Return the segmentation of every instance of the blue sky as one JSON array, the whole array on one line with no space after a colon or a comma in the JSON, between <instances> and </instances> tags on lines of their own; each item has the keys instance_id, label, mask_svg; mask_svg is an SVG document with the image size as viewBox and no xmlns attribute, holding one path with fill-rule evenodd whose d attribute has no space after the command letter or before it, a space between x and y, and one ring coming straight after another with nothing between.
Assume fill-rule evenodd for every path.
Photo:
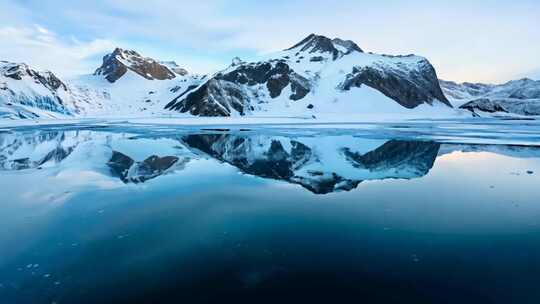
<instances>
[{"instance_id":1,"label":"blue sky","mask_svg":"<svg viewBox=\"0 0 540 304\"><path fill-rule=\"evenodd\" d=\"M459 81L501 82L520 77L540 78L540 1L524 0L505 1L479 0L430 1L422 0L398 1L394 0L370 1L275 0L270 1L223 0L185 1L162 0L146 1L112 0L76 1L54 0L0 0L0 59L25 62L67 76L92 72L99 64L102 56L117 46L134 49L147 56L167 60L174 60L192 71L208 72L225 67L237 55L246 60L255 59L260 55L289 47L312 32L356 41L364 50L392 54L417 54L427 57L435 66L441 78Z\"/></svg>"}]
</instances>

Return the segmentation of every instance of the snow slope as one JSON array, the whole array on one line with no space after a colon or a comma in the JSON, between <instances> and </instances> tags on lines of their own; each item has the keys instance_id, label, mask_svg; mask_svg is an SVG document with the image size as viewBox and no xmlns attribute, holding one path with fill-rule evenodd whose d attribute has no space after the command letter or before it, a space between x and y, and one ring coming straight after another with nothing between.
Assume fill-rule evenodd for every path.
<instances>
[{"instance_id":1,"label":"snow slope","mask_svg":"<svg viewBox=\"0 0 540 304\"><path fill-rule=\"evenodd\" d=\"M412 109L423 110L427 107L449 110L451 105L443 94L439 86L435 71L431 65L425 58L413 55L401 56L393 56L364 53L354 42L311 35L293 47L279 53L270 55L258 62L246 63L236 60L230 67L214 75L189 93L182 96L166 107L170 109L199 116L242 116L246 115L275 116L315 116L324 114L408 113Z\"/></svg>"},{"instance_id":2,"label":"snow slope","mask_svg":"<svg viewBox=\"0 0 540 304\"><path fill-rule=\"evenodd\" d=\"M70 108L73 103L69 88L51 72L47 71L37 71L22 63L13 63L4 61L0 61L0 118L9 119L46 117L50 118L70 116Z\"/></svg>"},{"instance_id":3,"label":"snow slope","mask_svg":"<svg viewBox=\"0 0 540 304\"><path fill-rule=\"evenodd\" d=\"M169 111L164 110L165 105L173 99L177 94L200 82L201 76L189 74L186 70L181 68L174 62L166 62L162 64L150 58L144 57L133 51L126 51L117 48L113 53L105 56L103 65L92 75L85 75L63 82L50 72L38 72L24 64L0 62L0 118L17 119L25 118L46 119L77 117L141 117L158 116L162 114L172 115Z\"/></svg>"},{"instance_id":4,"label":"snow slope","mask_svg":"<svg viewBox=\"0 0 540 304\"><path fill-rule=\"evenodd\" d=\"M121 78L112 83L108 82L104 77L97 75L86 75L70 81L73 93L78 102L77 115L85 117L125 117L134 116L139 117L158 116L164 114L172 114L168 111L164 110L165 105L176 96L177 92L184 90L200 81L198 75L190 75L178 76L173 79L161 80L149 80L131 71L127 71Z\"/></svg>"}]
</instances>

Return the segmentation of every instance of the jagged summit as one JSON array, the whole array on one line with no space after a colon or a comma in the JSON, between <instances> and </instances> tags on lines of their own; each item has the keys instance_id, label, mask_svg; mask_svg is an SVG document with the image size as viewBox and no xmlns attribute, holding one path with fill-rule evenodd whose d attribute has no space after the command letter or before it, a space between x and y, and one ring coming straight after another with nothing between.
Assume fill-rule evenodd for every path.
<instances>
[{"instance_id":1,"label":"jagged summit","mask_svg":"<svg viewBox=\"0 0 540 304\"><path fill-rule=\"evenodd\" d=\"M321 35L311 34L297 44L286 50L298 50L299 52L318 53L328 53L332 54L334 60L354 52L358 52L362 53L363 51L356 43L350 40L344 40L337 38L331 39Z\"/></svg>"},{"instance_id":2,"label":"jagged summit","mask_svg":"<svg viewBox=\"0 0 540 304\"><path fill-rule=\"evenodd\" d=\"M15 63L4 61L0 61L0 75L6 77L16 80L21 80L25 77L29 77L34 79L36 83L40 83L46 87L51 90L56 90L61 87L66 89L65 84L50 71L38 71L29 67L26 63Z\"/></svg>"},{"instance_id":3,"label":"jagged summit","mask_svg":"<svg viewBox=\"0 0 540 304\"><path fill-rule=\"evenodd\" d=\"M380 55L371 53L364 53L354 42L340 39L332 39L318 35L312 34L293 47L273 55L260 62L243 62L235 59L232 65L208 78L199 85L179 94L176 98L166 105L166 109L199 116L241 116L256 113L280 113L315 116L319 113L357 113L376 112L380 113L401 112L405 109L413 109L423 105L431 106L440 104L452 108L441 90L434 67L423 57L411 55L403 56Z\"/></svg>"},{"instance_id":4,"label":"jagged summit","mask_svg":"<svg viewBox=\"0 0 540 304\"><path fill-rule=\"evenodd\" d=\"M175 73L166 65L158 61L151 58L141 56L140 54L132 50L125 50L117 47L112 53L103 57L103 65L95 71L94 75L104 75L109 82L113 83L119 79L129 70L130 70L149 80L159 80L172 79L176 77Z\"/></svg>"}]
</instances>

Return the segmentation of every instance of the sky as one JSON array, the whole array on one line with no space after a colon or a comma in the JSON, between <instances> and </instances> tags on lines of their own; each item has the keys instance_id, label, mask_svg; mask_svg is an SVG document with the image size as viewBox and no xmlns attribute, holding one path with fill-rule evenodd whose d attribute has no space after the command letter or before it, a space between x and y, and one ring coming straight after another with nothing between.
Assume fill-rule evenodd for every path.
<instances>
[{"instance_id":1,"label":"sky","mask_svg":"<svg viewBox=\"0 0 540 304\"><path fill-rule=\"evenodd\" d=\"M192 72L207 73L224 68L229 65L233 57L238 56L244 60L255 60L260 56L290 47L311 33L353 40L365 51L389 54L417 54L428 58L435 67L440 78L457 81L501 83L513 79L525 77L540 79L540 0L521 0L505 1L497 0L455 1L417 0L402 1L392 0L369 1L353 0L271 0L206 0L202 1L164 0L143 1L129 0L45 0L0 0L0 60L24 62L41 69L47 69L65 77L91 73L100 65L102 56L118 47L133 49L146 56L162 60L173 60Z\"/></svg>"}]
</instances>

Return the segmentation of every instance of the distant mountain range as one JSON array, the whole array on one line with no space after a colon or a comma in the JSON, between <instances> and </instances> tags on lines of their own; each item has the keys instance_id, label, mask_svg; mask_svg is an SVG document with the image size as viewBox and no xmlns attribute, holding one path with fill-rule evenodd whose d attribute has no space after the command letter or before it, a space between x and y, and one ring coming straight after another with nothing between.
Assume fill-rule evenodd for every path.
<instances>
[{"instance_id":1,"label":"distant mountain range","mask_svg":"<svg viewBox=\"0 0 540 304\"><path fill-rule=\"evenodd\" d=\"M457 105L462 109L468 110L479 116L484 113L515 114L528 116L533 115L540 115L540 82L526 78L518 80L510 81L504 84L497 85L476 83L466 83L458 84L454 82L440 80L440 84L445 94Z\"/></svg>"},{"instance_id":2,"label":"distant mountain range","mask_svg":"<svg viewBox=\"0 0 540 304\"><path fill-rule=\"evenodd\" d=\"M503 85L474 84L439 81L435 70L427 59L415 55L395 56L366 53L355 42L312 34L289 49L269 56L258 62L244 62L236 57L230 66L212 75L194 75L174 62L157 60L143 56L134 51L117 48L103 58L103 64L92 74L69 80L61 80L51 72L40 72L22 63L0 62L0 119L92 117L124 117L173 115L196 116L288 116L317 117L325 114L344 115L417 113L444 111L451 113L471 113L476 116L499 114L540 115L540 82L527 79L513 81Z\"/></svg>"}]
</instances>

